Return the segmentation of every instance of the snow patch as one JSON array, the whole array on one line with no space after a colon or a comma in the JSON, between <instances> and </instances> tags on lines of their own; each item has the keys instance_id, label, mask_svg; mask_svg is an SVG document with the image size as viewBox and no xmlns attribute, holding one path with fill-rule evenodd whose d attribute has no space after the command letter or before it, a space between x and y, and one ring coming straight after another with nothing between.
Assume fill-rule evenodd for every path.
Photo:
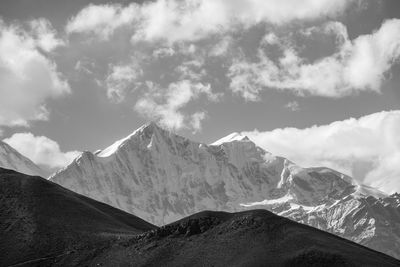
<instances>
[{"instance_id":1,"label":"snow patch","mask_svg":"<svg viewBox=\"0 0 400 267\"><path fill-rule=\"evenodd\" d=\"M221 144L230 142L235 141L246 141L250 139L246 136L236 132L233 133L228 135L218 140L211 144L209 145L216 146L221 145Z\"/></svg>"},{"instance_id":2,"label":"snow patch","mask_svg":"<svg viewBox=\"0 0 400 267\"><path fill-rule=\"evenodd\" d=\"M259 202L245 203L247 204L241 203L240 206L245 207L250 207L262 205L271 205L282 204L290 201L294 199L293 198L291 195L285 195L285 196L275 199L267 199Z\"/></svg>"}]
</instances>

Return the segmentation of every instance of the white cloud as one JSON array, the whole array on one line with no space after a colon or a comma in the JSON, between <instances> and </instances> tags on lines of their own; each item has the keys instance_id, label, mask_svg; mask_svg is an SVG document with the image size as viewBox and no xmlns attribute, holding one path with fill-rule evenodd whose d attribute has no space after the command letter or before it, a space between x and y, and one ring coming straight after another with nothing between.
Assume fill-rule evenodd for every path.
<instances>
[{"instance_id":1,"label":"white cloud","mask_svg":"<svg viewBox=\"0 0 400 267\"><path fill-rule=\"evenodd\" d=\"M201 122L205 117L205 112L196 112L191 115L183 114L182 109L190 102L204 95L211 101L218 101L220 95L212 92L210 85L205 85L201 83L193 83L188 80L183 80L178 82L170 84L167 88L163 90L158 86L148 82L149 92L146 93L144 97L140 98L135 105L135 110L141 114L152 119L157 119L164 126L176 130L186 128L190 128L194 130L201 130Z\"/></svg>"},{"instance_id":2,"label":"white cloud","mask_svg":"<svg viewBox=\"0 0 400 267\"><path fill-rule=\"evenodd\" d=\"M279 129L263 132L255 131L243 133L260 146L274 154L284 156L305 167L316 166L325 166L333 168L353 176L357 179L376 187L388 193L400 192L400 121L400 111L389 111L376 113L356 119L352 118L347 120L334 122L328 125L316 126L304 129L290 128Z\"/></svg>"},{"instance_id":3,"label":"white cloud","mask_svg":"<svg viewBox=\"0 0 400 267\"><path fill-rule=\"evenodd\" d=\"M233 38L229 36L225 36L225 37L220 40L220 41L213 46L209 52L209 55L212 56L217 57L226 55L233 43Z\"/></svg>"},{"instance_id":4,"label":"white cloud","mask_svg":"<svg viewBox=\"0 0 400 267\"><path fill-rule=\"evenodd\" d=\"M127 93L136 89L134 82L142 75L142 69L138 65L134 64L129 65L115 65L111 66L111 71L106 79L107 94L108 98L109 98L118 103L123 101L125 98Z\"/></svg>"},{"instance_id":5,"label":"white cloud","mask_svg":"<svg viewBox=\"0 0 400 267\"><path fill-rule=\"evenodd\" d=\"M237 59L230 68L229 75L231 82L230 86L233 92L240 94L247 100L253 101L259 100L259 93L266 88L272 88L282 90L292 90L301 95L316 95L328 97L342 97L360 91L370 91L379 92L385 76L393 64L397 63L400 58L400 20L392 19L383 23L379 30L369 35L362 35L351 41L348 36L345 26L338 22L328 23L321 30L328 34L334 34L340 44L338 51L331 55L310 63L305 58L301 58L295 48L286 43L280 42L278 44L282 50L282 56L276 63L266 56L264 50L260 48L257 62L249 62L244 59ZM277 44L276 39L269 36L265 39Z\"/></svg>"},{"instance_id":6,"label":"white cloud","mask_svg":"<svg viewBox=\"0 0 400 267\"><path fill-rule=\"evenodd\" d=\"M288 103L284 106L287 108L291 110L292 111L298 111L300 110L299 103L296 101L292 101Z\"/></svg>"},{"instance_id":7,"label":"white cloud","mask_svg":"<svg viewBox=\"0 0 400 267\"><path fill-rule=\"evenodd\" d=\"M95 64L95 63L89 60L84 58L77 61L74 67L74 70L78 72L83 73L88 75L92 75L96 65Z\"/></svg>"},{"instance_id":8,"label":"white cloud","mask_svg":"<svg viewBox=\"0 0 400 267\"><path fill-rule=\"evenodd\" d=\"M67 33L89 33L94 34L103 39L108 39L110 36L117 28L131 24L137 15L136 4L132 4L126 7L116 4L96 5L90 4L90 5L81 10L76 16L70 19L66 27Z\"/></svg>"},{"instance_id":9,"label":"white cloud","mask_svg":"<svg viewBox=\"0 0 400 267\"><path fill-rule=\"evenodd\" d=\"M171 42L186 40L197 40L215 33L229 30L236 25L241 25L247 27L263 22L280 25L297 20L311 20L323 17L333 17L342 13L354 0L305 0L301 1L295 0L190 0L186 1L176 0L159 0L140 4L131 4L125 7L117 4L109 5L90 5L81 10L77 15L70 20L67 26L67 32L94 33L106 39L118 28L122 26L129 26L135 30L133 40L145 40L149 41L164 40Z\"/></svg>"},{"instance_id":10,"label":"white cloud","mask_svg":"<svg viewBox=\"0 0 400 267\"><path fill-rule=\"evenodd\" d=\"M357 38L353 43L351 56L345 70L346 80L356 88L362 88L369 87L374 90L379 90L384 75L390 68L393 64L398 62L400 58L400 36L400 19L393 19L385 21L379 30L369 35L364 35Z\"/></svg>"},{"instance_id":11,"label":"white cloud","mask_svg":"<svg viewBox=\"0 0 400 267\"><path fill-rule=\"evenodd\" d=\"M175 71L180 75L180 79L188 79L194 81L200 81L205 77L207 73L204 67L204 58L202 57L196 57L196 58L182 62L180 65L175 68Z\"/></svg>"},{"instance_id":12,"label":"white cloud","mask_svg":"<svg viewBox=\"0 0 400 267\"><path fill-rule=\"evenodd\" d=\"M263 45L265 44L272 45L278 45L280 41L276 34L272 32L271 32L267 34L266 34L261 41L262 46Z\"/></svg>"},{"instance_id":13,"label":"white cloud","mask_svg":"<svg viewBox=\"0 0 400 267\"><path fill-rule=\"evenodd\" d=\"M27 157L31 160L36 164L42 166L52 169L63 167L70 163L73 159L79 155L80 153L76 151L64 152L61 151L58 143L44 136L35 136L31 133L15 133L9 138L2 140L11 146L23 155Z\"/></svg>"},{"instance_id":14,"label":"white cloud","mask_svg":"<svg viewBox=\"0 0 400 267\"><path fill-rule=\"evenodd\" d=\"M56 48L60 46L65 45L64 41L56 37L57 33L49 21L43 18L42 18L30 21L30 25L32 30L32 34L35 38L37 43L37 46L44 50L46 52L50 52L54 50Z\"/></svg>"},{"instance_id":15,"label":"white cloud","mask_svg":"<svg viewBox=\"0 0 400 267\"><path fill-rule=\"evenodd\" d=\"M191 119L190 123L192 128L193 128L194 132L201 130L201 125L202 121L206 118L206 113L204 112L197 112L191 115Z\"/></svg>"},{"instance_id":16,"label":"white cloud","mask_svg":"<svg viewBox=\"0 0 400 267\"><path fill-rule=\"evenodd\" d=\"M28 32L16 25L7 25L0 19L0 125L12 126L19 125L28 126L30 120L46 120L48 117L48 111L45 106L46 99L55 98L70 92L69 84L63 79L61 74L57 70L56 65L45 55L40 50L49 52L61 43L54 38L53 32L50 27L48 22L44 20L39 20L32 22L33 28L33 33Z\"/></svg>"},{"instance_id":17,"label":"white cloud","mask_svg":"<svg viewBox=\"0 0 400 267\"><path fill-rule=\"evenodd\" d=\"M173 48L169 47L161 47L163 48L159 48L153 51L153 57L157 58L170 57L174 55L175 55L175 50Z\"/></svg>"}]
</instances>

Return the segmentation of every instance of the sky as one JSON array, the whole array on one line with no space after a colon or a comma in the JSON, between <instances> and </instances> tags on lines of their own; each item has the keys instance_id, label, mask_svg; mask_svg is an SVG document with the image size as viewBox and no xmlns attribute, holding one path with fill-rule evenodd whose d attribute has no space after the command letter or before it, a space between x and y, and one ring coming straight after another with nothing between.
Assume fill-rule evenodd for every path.
<instances>
[{"instance_id":1,"label":"sky","mask_svg":"<svg viewBox=\"0 0 400 267\"><path fill-rule=\"evenodd\" d=\"M66 165L83 150L93 151L104 148L151 120L170 130L196 141L210 143L233 132L243 132L259 145L272 153L286 157L305 167L328 166L353 176L359 181L378 187L387 192L400 191L400 8L399 0L186 0L123 1L1 0L0 5L0 138L42 167L50 171Z\"/></svg>"}]
</instances>

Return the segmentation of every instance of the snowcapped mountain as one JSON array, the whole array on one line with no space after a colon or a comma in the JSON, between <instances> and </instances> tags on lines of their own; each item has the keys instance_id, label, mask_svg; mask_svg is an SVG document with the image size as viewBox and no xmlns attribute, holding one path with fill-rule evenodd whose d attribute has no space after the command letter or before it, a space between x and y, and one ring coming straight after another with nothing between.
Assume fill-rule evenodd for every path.
<instances>
[{"instance_id":1,"label":"snowcapped mountain","mask_svg":"<svg viewBox=\"0 0 400 267\"><path fill-rule=\"evenodd\" d=\"M210 145L194 142L160 128L155 123L149 123L140 128L127 137L96 153L84 152L68 166L51 176L51 180L77 192L134 214L157 225L165 224L202 210L238 211L256 207L272 210L276 213L339 235L396 257L400 258L400 195L388 196L377 190L357 183L350 177L328 168L303 168L284 158L275 156L257 146L245 136L235 133L219 140Z\"/></svg>"},{"instance_id":2,"label":"snowcapped mountain","mask_svg":"<svg viewBox=\"0 0 400 267\"><path fill-rule=\"evenodd\" d=\"M30 160L21 154L13 148L4 142L0 141L0 167L7 169L11 169L25 174L43 176L44 173L42 169L36 165Z\"/></svg>"}]
</instances>

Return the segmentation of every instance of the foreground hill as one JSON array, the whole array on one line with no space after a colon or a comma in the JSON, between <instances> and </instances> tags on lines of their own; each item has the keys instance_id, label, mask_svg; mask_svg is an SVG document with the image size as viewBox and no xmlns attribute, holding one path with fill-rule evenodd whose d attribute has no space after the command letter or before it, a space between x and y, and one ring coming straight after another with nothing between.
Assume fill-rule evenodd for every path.
<instances>
[{"instance_id":1,"label":"foreground hill","mask_svg":"<svg viewBox=\"0 0 400 267\"><path fill-rule=\"evenodd\" d=\"M43 260L56 258L80 250L89 251L93 248L97 248L103 243L117 238L121 233L125 235L134 235L155 228L153 225L125 212L75 193L40 177L21 174L14 171L0 168L0 266L5 266L22 262L28 262L38 264Z\"/></svg>"},{"instance_id":2,"label":"foreground hill","mask_svg":"<svg viewBox=\"0 0 400 267\"><path fill-rule=\"evenodd\" d=\"M115 266L260 266L399 266L400 262L384 254L374 251L350 241L305 225L300 224L274 214L265 210L252 210L247 212L233 213L207 211L196 214L158 229L147 232L129 240L115 243L97 255L88 262L84 261L80 264Z\"/></svg>"},{"instance_id":3,"label":"foreground hill","mask_svg":"<svg viewBox=\"0 0 400 267\"><path fill-rule=\"evenodd\" d=\"M7 266L195 266L399 266L400 262L393 258L336 236L273 214L265 210L257 210L235 213L204 211L168 225L158 228L134 216L72 192L39 177L28 176L8 170L0 169L0 266Z\"/></svg>"},{"instance_id":4,"label":"foreground hill","mask_svg":"<svg viewBox=\"0 0 400 267\"><path fill-rule=\"evenodd\" d=\"M217 210L234 212L257 208L269 209L275 213L338 235L400 259L400 196L395 195L390 197L379 191L358 183L348 176L328 168L303 168L287 159L275 156L259 147L245 136L233 134L219 140L210 145L195 142L160 128L153 122L140 128L127 137L96 153L85 152L69 165L52 176L51 180L74 191L134 214L156 225L163 225L203 210Z\"/></svg>"}]
</instances>

